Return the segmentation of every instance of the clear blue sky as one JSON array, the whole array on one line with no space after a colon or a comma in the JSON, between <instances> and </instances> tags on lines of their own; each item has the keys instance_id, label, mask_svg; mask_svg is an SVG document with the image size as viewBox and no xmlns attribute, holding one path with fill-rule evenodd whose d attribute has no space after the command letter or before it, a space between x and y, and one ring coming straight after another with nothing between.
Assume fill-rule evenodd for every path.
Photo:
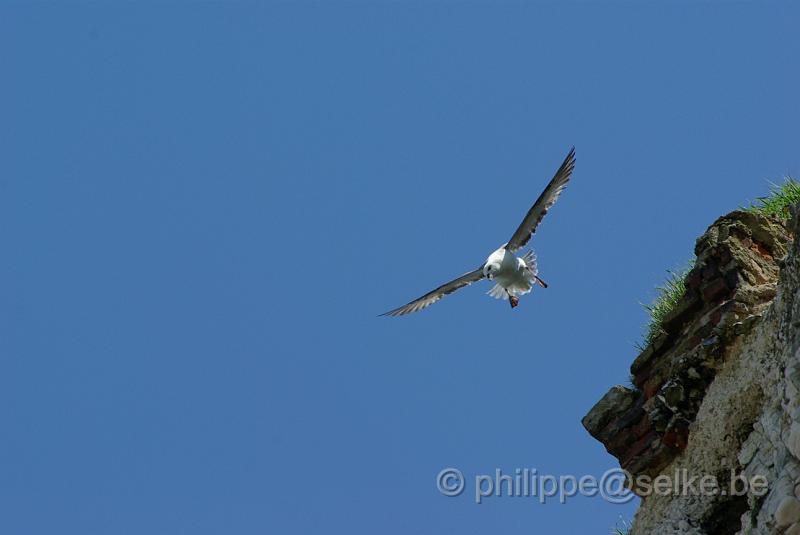
<instances>
[{"instance_id":1,"label":"clear blue sky","mask_svg":"<svg viewBox=\"0 0 800 535\"><path fill-rule=\"evenodd\" d=\"M606 533L620 516L630 517L634 508L578 497L564 505L501 497L476 506L468 494L452 499L437 494L434 478L447 465L473 475L528 466L552 474L599 474L616 463L581 427L580 418L613 383L625 382L645 318L639 302L650 300L665 271L689 259L695 239L716 217L766 192L767 181L800 174L797 24L800 8L787 3L507 3L280 3L62 4L13 2L0 5L0 302L0 531L9 534L171 534L361 533L367 534ZM511 233L573 143L579 159L573 181L532 240L550 288L525 297L515 310L484 295L490 284L474 285L413 316L397 319L376 316L477 265Z\"/></svg>"}]
</instances>

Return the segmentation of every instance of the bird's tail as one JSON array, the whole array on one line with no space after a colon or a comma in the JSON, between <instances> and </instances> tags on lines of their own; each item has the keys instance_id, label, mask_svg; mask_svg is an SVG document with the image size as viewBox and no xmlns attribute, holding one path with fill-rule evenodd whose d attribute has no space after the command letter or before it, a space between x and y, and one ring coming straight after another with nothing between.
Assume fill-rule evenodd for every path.
<instances>
[{"instance_id":1,"label":"bird's tail","mask_svg":"<svg viewBox=\"0 0 800 535\"><path fill-rule=\"evenodd\" d=\"M508 294L505 289L500 284L496 284L486 293L496 299L500 299L507 300L508 298Z\"/></svg>"},{"instance_id":2,"label":"bird's tail","mask_svg":"<svg viewBox=\"0 0 800 535\"><path fill-rule=\"evenodd\" d=\"M525 254L522 258L526 265L530 275L535 283L539 284L543 288L547 288L548 284L539 277L538 276L538 268L536 256L532 249Z\"/></svg>"},{"instance_id":3,"label":"bird's tail","mask_svg":"<svg viewBox=\"0 0 800 535\"><path fill-rule=\"evenodd\" d=\"M522 256L522 260L524 261L529 272L531 272L535 276L538 272L537 258L533 250L529 250Z\"/></svg>"}]
</instances>

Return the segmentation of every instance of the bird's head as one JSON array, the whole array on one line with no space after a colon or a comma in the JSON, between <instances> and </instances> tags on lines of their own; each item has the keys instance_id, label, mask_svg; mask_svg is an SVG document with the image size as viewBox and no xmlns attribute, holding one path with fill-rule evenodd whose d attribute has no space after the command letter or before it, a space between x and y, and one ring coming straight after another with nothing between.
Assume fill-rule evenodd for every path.
<instances>
[{"instance_id":1,"label":"bird's head","mask_svg":"<svg viewBox=\"0 0 800 535\"><path fill-rule=\"evenodd\" d=\"M500 263L491 262L487 262L483 268L483 275L491 281L494 277L494 276L500 267Z\"/></svg>"}]
</instances>

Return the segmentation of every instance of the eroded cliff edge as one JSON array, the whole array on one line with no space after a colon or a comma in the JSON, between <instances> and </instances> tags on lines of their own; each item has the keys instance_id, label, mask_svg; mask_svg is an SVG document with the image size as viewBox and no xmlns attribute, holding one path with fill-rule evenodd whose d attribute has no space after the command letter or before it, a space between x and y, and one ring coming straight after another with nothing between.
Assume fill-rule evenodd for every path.
<instances>
[{"instance_id":1,"label":"eroded cliff edge","mask_svg":"<svg viewBox=\"0 0 800 535\"><path fill-rule=\"evenodd\" d=\"M722 216L697 241L695 252L697 260L686 279L687 293L662 325L664 331L648 345L631 366L634 387L614 386L583 419L584 426L631 474L674 478L674 474L713 475L722 483L735 473L751 481L755 475L763 476L768 485L766 493L739 495L686 492L644 496L631 531L632 535L708 534L717 535L782 533L800 535L800 325L800 224L796 208L789 223L742 210Z\"/></svg>"}]
</instances>

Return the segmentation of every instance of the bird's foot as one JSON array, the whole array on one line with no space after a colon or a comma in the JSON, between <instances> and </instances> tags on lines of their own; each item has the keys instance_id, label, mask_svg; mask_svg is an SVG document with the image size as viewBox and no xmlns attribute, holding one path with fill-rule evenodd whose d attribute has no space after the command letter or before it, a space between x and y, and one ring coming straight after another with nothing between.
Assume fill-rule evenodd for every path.
<instances>
[{"instance_id":1,"label":"bird's foot","mask_svg":"<svg viewBox=\"0 0 800 535\"><path fill-rule=\"evenodd\" d=\"M512 309L519 305L519 297L511 295L509 295L509 301Z\"/></svg>"}]
</instances>

